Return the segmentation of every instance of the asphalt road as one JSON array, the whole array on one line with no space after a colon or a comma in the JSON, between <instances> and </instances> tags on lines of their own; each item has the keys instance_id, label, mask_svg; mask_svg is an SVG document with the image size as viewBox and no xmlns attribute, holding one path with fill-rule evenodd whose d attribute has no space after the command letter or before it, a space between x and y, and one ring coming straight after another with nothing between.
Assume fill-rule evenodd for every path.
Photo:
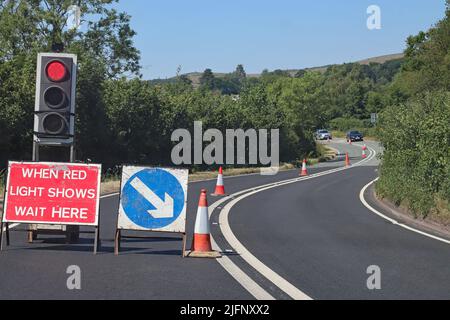
<instances>
[{"instance_id":1,"label":"asphalt road","mask_svg":"<svg viewBox=\"0 0 450 320\"><path fill-rule=\"evenodd\" d=\"M377 177L377 161L372 161L367 165L300 183L291 184L262 192L240 201L232 210L230 216L230 226L236 236L247 249L273 270L292 284L314 299L450 299L450 249L449 245L401 228L380 218L367 209L359 200L359 193L366 184ZM381 290L368 290L367 285L367 268L374 265L381 269ZM287 298L285 294L270 287L270 282L265 280L265 289L279 299Z\"/></svg>"},{"instance_id":2,"label":"asphalt road","mask_svg":"<svg viewBox=\"0 0 450 320\"><path fill-rule=\"evenodd\" d=\"M66 245L61 237L42 236L32 245L27 244L25 234L20 232L11 232L11 246L0 254L0 299L172 299L217 300L253 299L252 295L245 290L214 260L181 258L182 243L179 237L168 234L150 234L156 238L148 240L124 240L120 256L113 256L115 227L117 222L118 196L102 198L100 206L100 221L102 246L97 256L92 255L93 235L82 234L80 244L74 245ZM298 177L298 170L279 172L276 176L262 176L258 174L246 176L225 178L226 192L231 193L269 183ZM188 234L188 249L191 242L200 190L206 188L211 194L215 187L215 181L189 183L188 192L187 226ZM79 265L82 275L82 290L71 291L67 289L66 282L69 276L66 272L67 266ZM328 166L312 169L311 172L327 170ZM210 197L208 202L212 203L217 199ZM123 235L138 235L128 232ZM21 225L16 229L24 229Z\"/></svg>"},{"instance_id":3,"label":"asphalt road","mask_svg":"<svg viewBox=\"0 0 450 320\"><path fill-rule=\"evenodd\" d=\"M376 299L429 298L448 299L450 295L450 258L448 245L399 228L376 216L363 206L359 199L359 193L363 186L376 177L377 161L372 160L367 165L275 188L258 193L237 203L230 213L230 227L243 245L272 270L314 299ZM113 256L113 241L118 209L118 196L111 196L101 200L101 230L102 248L97 256L92 255L93 235L83 235L79 245L66 245L58 238L47 236L30 245L25 242L25 233L13 232L10 247L0 255L0 299L170 299L219 300L254 299L253 294L249 292L215 260L181 258L181 239L170 235L153 234L155 239L124 240L120 257ZM211 218L213 237L231 261L253 280L276 299L290 299L288 295L248 264L225 239L218 223L220 210L215 210ZM250 175L225 179L226 192L231 194L270 183L298 177L298 170L281 172L275 176ZM212 193L216 181L189 183L188 202L188 248L191 240L200 189L205 188ZM66 288L66 268L71 265L80 266L82 274L82 290L71 291ZM370 291L366 286L367 275L366 270L369 265L379 265L382 273L382 290ZM352 162L360 161L360 147L337 144L338 150L351 152ZM310 169L310 174L344 166L342 161L329 163ZM209 197L210 205L219 199Z\"/></svg>"}]
</instances>

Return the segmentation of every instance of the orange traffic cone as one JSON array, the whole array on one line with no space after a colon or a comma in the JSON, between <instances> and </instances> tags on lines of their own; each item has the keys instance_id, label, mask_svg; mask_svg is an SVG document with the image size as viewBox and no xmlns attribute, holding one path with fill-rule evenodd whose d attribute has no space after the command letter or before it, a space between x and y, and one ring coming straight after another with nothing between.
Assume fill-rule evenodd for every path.
<instances>
[{"instance_id":1,"label":"orange traffic cone","mask_svg":"<svg viewBox=\"0 0 450 320\"><path fill-rule=\"evenodd\" d=\"M367 158L366 149L363 148L362 153L362 158L365 159Z\"/></svg>"},{"instance_id":2,"label":"orange traffic cone","mask_svg":"<svg viewBox=\"0 0 450 320\"><path fill-rule=\"evenodd\" d=\"M308 176L307 166L307 162L306 159L303 161L302 168L300 176Z\"/></svg>"},{"instance_id":3,"label":"orange traffic cone","mask_svg":"<svg viewBox=\"0 0 450 320\"><path fill-rule=\"evenodd\" d=\"M188 257L203 258L217 258L221 256L218 252L212 250L210 232L209 216L208 212L207 191L203 189L200 196L196 220L194 233L191 251Z\"/></svg>"},{"instance_id":4,"label":"orange traffic cone","mask_svg":"<svg viewBox=\"0 0 450 320\"><path fill-rule=\"evenodd\" d=\"M216 188L214 194L211 195L213 196L226 196L225 191L223 179L223 169L224 168L220 167L217 181Z\"/></svg>"},{"instance_id":5,"label":"orange traffic cone","mask_svg":"<svg viewBox=\"0 0 450 320\"><path fill-rule=\"evenodd\" d=\"M345 163L346 167L347 167L351 166L350 157L349 159L349 154L347 151L346 155L346 159Z\"/></svg>"}]
</instances>

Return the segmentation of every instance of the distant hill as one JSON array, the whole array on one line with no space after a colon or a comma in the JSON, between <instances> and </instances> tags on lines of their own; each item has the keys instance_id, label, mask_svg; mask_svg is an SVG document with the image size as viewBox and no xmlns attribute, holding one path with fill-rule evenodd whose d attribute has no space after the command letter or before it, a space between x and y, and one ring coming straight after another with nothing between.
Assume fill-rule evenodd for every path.
<instances>
[{"instance_id":1,"label":"distant hill","mask_svg":"<svg viewBox=\"0 0 450 320\"><path fill-rule=\"evenodd\" d=\"M393 54L380 56L366 59L354 62L362 65L368 65L374 63L382 64L389 61L398 60L404 58L403 52L398 54ZM330 65L300 69L296 69L282 70L293 76L300 70L320 72L325 72L329 67L337 64L332 64ZM198 86L200 82L200 78L203 72L194 72L185 74L183 74L191 80L194 86ZM171 82L175 81L175 77L167 79L159 79L151 80L152 83L162 83ZM256 78L260 77L262 74L247 74L247 77ZM227 74L225 73L214 73L215 77L222 78Z\"/></svg>"}]
</instances>

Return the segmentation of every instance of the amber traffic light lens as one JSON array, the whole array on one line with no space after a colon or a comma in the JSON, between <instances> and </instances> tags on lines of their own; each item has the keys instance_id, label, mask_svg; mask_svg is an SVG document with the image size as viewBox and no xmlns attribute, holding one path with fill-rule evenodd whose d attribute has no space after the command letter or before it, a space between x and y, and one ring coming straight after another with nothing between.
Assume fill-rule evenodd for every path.
<instances>
[{"instance_id":1,"label":"amber traffic light lens","mask_svg":"<svg viewBox=\"0 0 450 320\"><path fill-rule=\"evenodd\" d=\"M66 106L66 96L64 92L61 88L57 87L50 87L45 91L44 96L45 103L51 108L54 109L58 109Z\"/></svg>"}]
</instances>

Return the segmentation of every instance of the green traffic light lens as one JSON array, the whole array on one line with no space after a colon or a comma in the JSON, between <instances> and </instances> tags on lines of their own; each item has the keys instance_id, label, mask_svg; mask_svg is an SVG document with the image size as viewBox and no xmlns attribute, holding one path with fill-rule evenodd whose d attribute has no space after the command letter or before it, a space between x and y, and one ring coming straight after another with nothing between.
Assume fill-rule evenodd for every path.
<instances>
[{"instance_id":1,"label":"green traffic light lens","mask_svg":"<svg viewBox=\"0 0 450 320\"><path fill-rule=\"evenodd\" d=\"M43 127L46 133L48 134L55 135L62 134L66 129L67 124L66 120L62 115L54 113L49 113L51 114L46 115L43 120Z\"/></svg>"}]
</instances>

